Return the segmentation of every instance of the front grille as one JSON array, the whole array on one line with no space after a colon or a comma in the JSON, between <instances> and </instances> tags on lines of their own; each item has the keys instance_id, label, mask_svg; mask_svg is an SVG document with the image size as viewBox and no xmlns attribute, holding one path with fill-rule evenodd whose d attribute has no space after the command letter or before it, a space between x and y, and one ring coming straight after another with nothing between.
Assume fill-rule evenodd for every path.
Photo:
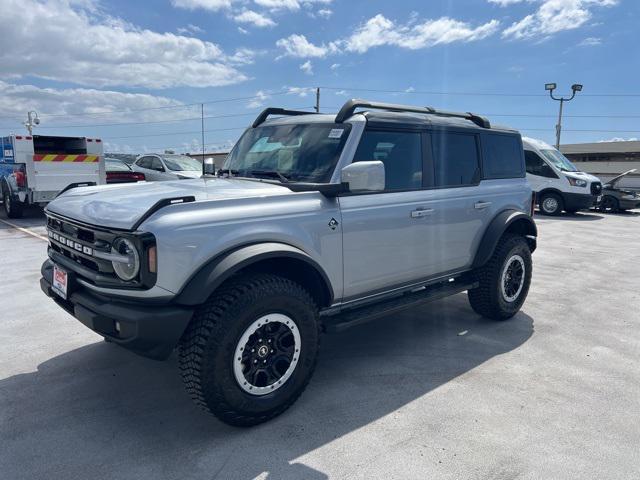
<instances>
[{"instance_id":1,"label":"front grille","mask_svg":"<svg viewBox=\"0 0 640 480\"><path fill-rule=\"evenodd\" d=\"M111 243L115 238L115 234L91 230L87 227L53 217L47 216L47 231L52 250L73 262L81 268L73 269L76 273L92 283L96 283L96 275L87 275L86 269L105 277L104 280L112 279L117 281L111 262L96 257L96 253L109 253L111 249Z\"/></svg>"},{"instance_id":2,"label":"front grille","mask_svg":"<svg viewBox=\"0 0 640 480\"><path fill-rule=\"evenodd\" d=\"M602 191L602 184L599 182L592 182L591 185L591 194L594 195L599 195Z\"/></svg>"}]
</instances>

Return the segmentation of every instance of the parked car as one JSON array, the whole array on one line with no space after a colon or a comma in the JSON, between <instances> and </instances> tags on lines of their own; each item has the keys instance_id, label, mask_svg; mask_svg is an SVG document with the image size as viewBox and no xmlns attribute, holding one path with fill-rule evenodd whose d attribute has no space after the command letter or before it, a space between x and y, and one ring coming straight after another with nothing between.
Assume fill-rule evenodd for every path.
<instances>
[{"instance_id":1,"label":"parked car","mask_svg":"<svg viewBox=\"0 0 640 480\"><path fill-rule=\"evenodd\" d=\"M481 316L505 321L519 311L529 291L537 232L532 216L532 191L526 179L521 135L515 130L495 127L479 115L439 111L429 108L349 100L336 115L267 108L241 136L217 177L109 188L89 187L70 190L47 206L49 258L42 267L42 290L81 322L110 341L145 356L165 360L177 346L182 379L195 402L227 423L246 426L264 422L282 413L295 402L309 382L317 360L320 331L338 331L385 315L391 323L399 319L391 313L466 290L471 308Z\"/></svg>"},{"instance_id":2,"label":"parked car","mask_svg":"<svg viewBox=\"0 0 640 480\"><path fill-rule=\"evenodd\" d=\"M145 181L145 174L138 172L134 172L131 167L121 160L113 158L105 158L106 182L107 184L118 183L128 183L141 181Z\"/></svg>"},{"instance_id":3,"label":"parked car","mask_svg":"<svg viewBox=\"0 0 640 480\"><path fill-rule=\"evenodd\" d=\"M563 211L570 213L591 208L600 200L602 185L599 178L581 171L564 156L560 151L540 140L524 137L523 142L527 174L527 178L534 192L541 212L546 215L560 215Z\"/></svg>"},{"instance_id":4,"label":"parked car","mask_svg":"<svg viewBox=\"0 0 640 480\"><path fill-rule=\"evenodd\" d=\"M132 165L133 170L139 172L143 173L148 181L161 181L181 179L191 179L200 177L202 174L202 165L198 160L184 155L170 154L163 154L159 155L153 154L141 155Z\"/></svg>"},{"instance_id":5,"label":"parked car","mask_svg":"<svg viewBox=\"0 0 640 480\"><path fill-rule=\"evenodd\" d=\"M640 208L640 194L632 190L617 188L618 182L627 175L636 171L636 169L632 169L608 181L603 187L603 194L602 199L598 205L598 209L603 212L617 212L632 209Z\"/></svg>"}]
</instances>

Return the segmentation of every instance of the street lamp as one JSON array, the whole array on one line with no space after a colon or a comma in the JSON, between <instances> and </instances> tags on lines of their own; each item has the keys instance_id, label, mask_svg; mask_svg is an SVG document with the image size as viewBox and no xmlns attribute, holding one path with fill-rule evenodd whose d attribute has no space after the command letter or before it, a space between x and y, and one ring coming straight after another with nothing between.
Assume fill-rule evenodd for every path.
<instances>
[{"instance_id":1,"label":"street lamp","mask_svg":"<svg viewBox=\"0 0 640 480\"><path fill-rule=\"evenodd\" d=\"M29 111L27 114L27 118L28 118L26 122L23 122L23 124L27 129L29 133L29 135L32 135L33 127L39 125L40 123L37 112L33 111Z\"/></svg>"},{"instance_id":2,"label":"street lamp","mask_svg":"<svg viewBox=\"0 0 640 480\"><path fill-rule=\"evenodd\" d=\"M572 91L572 95L569 97L558 97L554 96L553 91L556 89L557 85L556 83L546 83L545 86L545 90L549 91L550 97L554 100L560 101L560 105L559 112L558 122L556 126L556 149L559 150L560 146L561 126L563 110L563 105L565 101L571 101L575 97L576 93L582 91L584 85L578 84L573 84L571 87Z\"/></svg>"}]
</instances>

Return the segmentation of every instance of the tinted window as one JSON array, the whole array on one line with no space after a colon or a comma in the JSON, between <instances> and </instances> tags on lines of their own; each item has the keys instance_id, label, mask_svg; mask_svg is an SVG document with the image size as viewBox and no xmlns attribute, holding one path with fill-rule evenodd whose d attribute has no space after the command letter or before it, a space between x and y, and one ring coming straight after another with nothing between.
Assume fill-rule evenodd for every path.
<instances>
[{"instance_id":1,"label":"tinted window","mask_svg":"<svg viewBox=\"0 0 640 480\"><path fill-rule=\"evenodd\" d=\"M521 143L517 137L512 135L485 134L482 138L483 156L483 170L484 178L505 178L522 177L524 174L522 162L522 148Z\"/></svg>"},{"instance_id":2,"label":"tinted window","mask_svg":"<svg viewBox=\"0 0 640 480\"><path fill-rule=\"evenodd\" d=\"M532 151L525 150L525 158L526 172L534 175L546 177L551 178L558 178L549 165L536 153Z\"/></svg>"},{"instance_id":3,"label":"tinted window","mask_svg":"<svg viewBox=\"0 0 640 480\"><path fill-rule=\"evenodd\" d=\"M164 171L164 167L162 163L159 158L155 157L152 157L151 164L151 168L155 170L162 171Z\"/></svg>"},{"instance_id":4,"label":"tinted window","mask_svg":"<svg viewBox=\"0 0 640 480\"><path fill-rule=\"evenodd\" d=\"M385 189L390 190L398 190L419 189L422 185L422 163L421 134L413 132L371 131L365 131L362 137L353 161L382 161L385 166Z\"/></svg>"},{"instance_id":5,"label":"tinted window","mask_svg":"<svg viewBox=\"0 0 640 480\"><path fill-rule=\"evenodd\" d=\"M106 171L109 171L113 172L118 171L122 171L126 172L131 171L130 167L123 162L119 160L115 159L105 159L105 167Z\"/></svg>"},{"instance_id":6,"label":"tinted window","mask_svg":"<svg viewBox=\"0 0 640 480\"><path fill-rule=\"evenodd\" d=\"M151 157L149 157L145 156L137 160L136 164L140 167L143 168L147 168L147 169L151 168Z\"/></svg>"},{"instance_id":7,"label":"tinted window","mask_svg":"<svg viewBox=\"0 0 640 480\"><path fill-rule=\"evenodd\" d=\"M475 184L479 181L479 174L480 172L478 154L475 136L470 134L446 133L434 132L432 135L432 144L434 160L435 176L435 185L440 187L445 186L455 186Z\"/></svg>"}]
</instances>

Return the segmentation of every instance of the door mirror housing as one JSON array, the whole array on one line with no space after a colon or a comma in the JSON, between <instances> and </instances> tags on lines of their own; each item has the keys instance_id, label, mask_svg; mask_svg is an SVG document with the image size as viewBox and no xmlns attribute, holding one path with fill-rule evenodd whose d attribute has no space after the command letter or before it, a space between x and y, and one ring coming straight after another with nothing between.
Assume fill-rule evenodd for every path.
<instances>
[{"instance_id":1,"label":"door mirror housing","mask_svg":"<svg viewBox=\"0 0 640 480\"><path fill-rule=\"evenodd\" d=\"M203 175L215 175L215 163L213 158L205 158L203 162Z\"/></svg>"},{"instance_id":2,"label":"door mirror housing","mask_svg":"<svg viewBox=\"0 0 640 480\"><path fill-rule=\"evenodd\" d=\"M341 182L349 184L349 190L353 192L379 191L383 191L385 187L385 168L383 162L379 161L365 161L361 162L355 162L345 167L341 170Z\"/></svg>"}]
</instances>

